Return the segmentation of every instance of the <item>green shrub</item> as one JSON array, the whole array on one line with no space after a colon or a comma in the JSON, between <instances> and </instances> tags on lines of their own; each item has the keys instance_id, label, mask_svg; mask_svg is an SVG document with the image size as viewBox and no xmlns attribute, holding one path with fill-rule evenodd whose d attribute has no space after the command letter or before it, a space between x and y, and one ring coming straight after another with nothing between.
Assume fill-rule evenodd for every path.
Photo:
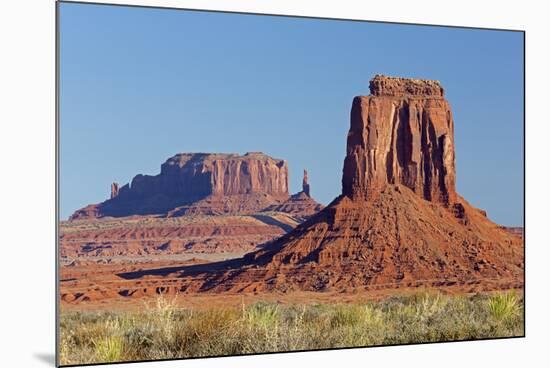
<instances>
[{"instance_id":1,"label":"green shrub","mask_svg":"<svg viewBox=\"0 0 550 368\"><path fill-rule=\"evenodd\" d=\"M508 293L497 294L489 298L488 303L488 308L492 316L496 319L500 321L508 322L514 320L521 312L522 307L519 298L516 293L512 292L506 292Z\"/></svg>"},{"instance_id":2,"label":"green shrub","mask_svg":"<svg viewBox=\"0 0 550 368\"><path fill-rule=\"evenodd\" d=\"M123 340L121 336L116 336L112 336L104 337L98 340L94 340L96 359L97 362L113 362L120 361L122 357L123 349Z\"/></svg>"},{"instance_id":3,"label":"green shrub","mask_svg":"<svg viewBox=\"0 0 550 368\"><path fill-rule=\"evenodd\" d=\"M381 345L513 336L523 335L523 300L518 294L510 292L490 295L460 296L448 296L424 293L405 297L393 297L377 302L342 304L287 305L265 302L259 302L239 308L196 310L176 308L176 299L171 300L160 298L138 312L114 313L62 313L61 318L60 360L62 364L79 364L136 360L144 360L300 350L321 349L337 347Z\"/></svg>"},{"instance_id":4,"label":"green shrub","mask_svg":"<svg viewBox=\"0 0 550 368\"><path fill-rule=\"evenodd\" d=\"M265 302L258 302L251 305L243 310L243 318L246 323L266 329L275 328L279 320L279 315L278 306L279 305Z\"/></svg>"}]
</instances>

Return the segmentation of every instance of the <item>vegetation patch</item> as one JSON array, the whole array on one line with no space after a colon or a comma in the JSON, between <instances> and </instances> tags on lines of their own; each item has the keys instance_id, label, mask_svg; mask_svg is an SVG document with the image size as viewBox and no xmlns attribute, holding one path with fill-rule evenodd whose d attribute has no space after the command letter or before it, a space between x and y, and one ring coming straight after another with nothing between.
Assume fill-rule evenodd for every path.
<instances>
[{"instance_id":1,"label":"vegetation patch","mask_svg":"<svg viewBox=\"0 0 550 368\"><path fill-rule=\"evenodd\" d=\"M259 302L238 308L200 310L178 309L174 300L159 298L138 312L79 312L61 313L61 365L124 361L163 359L243 354L269 352L367 346L519 336L524 335L523 297L514 292L485 295L465 296L448 296L424 293L406 297L396 297L381 301L361 304L325 304L287 305L265 302Z\"/></svg>"}]
</instances>

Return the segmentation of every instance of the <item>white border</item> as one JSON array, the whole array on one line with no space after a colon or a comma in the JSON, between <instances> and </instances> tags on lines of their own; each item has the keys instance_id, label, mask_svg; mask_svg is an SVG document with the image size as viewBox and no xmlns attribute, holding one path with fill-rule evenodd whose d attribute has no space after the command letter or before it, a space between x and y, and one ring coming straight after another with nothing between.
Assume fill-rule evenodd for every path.
<instances>
[{"instance_id":1,"label":"white border","mask_svg":"<svg viewBox=\"0 0 550 368\"><path fill-rule=\"evenodd\" d=\"M548 263L550 259L546 228L548 213L548 152L549 140L547 103L549 58L547 14L541 4L513 1L452 1L397 0L382 2L352 1L259 0L127 1L121 3L132 4L342 18L500 28L525 29L527 33L527 102L526 107L527 171L526 200L527 246L527 338L521 339L393 347L194 360L144 363L117 366L154 367L254 367L308 366L331 367L343 364L376 366L463 367L491 366L516 367L548 361L544 349L548 347L549 330ZM53 366L54 338L54 226L55 222L54 129L54 14L54 0L12 0L2 2L0 25L2 52L0 59L0 85L2 91L0 109L1 134L0 149L2 177L0 181L2 227L0 292L2 296L0 320L2 366Z\"/></svg>"}]
</instances>

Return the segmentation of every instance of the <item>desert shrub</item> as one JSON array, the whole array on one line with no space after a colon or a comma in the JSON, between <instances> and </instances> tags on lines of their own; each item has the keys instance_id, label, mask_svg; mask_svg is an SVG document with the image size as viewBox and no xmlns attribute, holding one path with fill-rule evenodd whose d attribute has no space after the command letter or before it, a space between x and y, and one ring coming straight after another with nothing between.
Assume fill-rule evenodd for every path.
<instances>
[{"instance_id":1,"label":"desert shrub","mask_svg":"<svg viewBox=\"0 0 550 368\"><path fill-rule=\"evenodd\" d=\"M508 292L491 296L488 300L488 308L492 316L496 319L500 321L508 322L514 320L520 314L522 309L521 304L519 298L517 294L513 292Z\"/></svg>"},{"instance_id":2,"label":"desert shrub","mask_svg":"<svg viewBox=\"0 0 550 368\"><path fill-rule=\"evenodd\" d=\"M333 328L337 328L343 326L353 326L358 324L362 322L364 306L360 305L335 305L332 314L330 322Z\"/></svg>"},{"instance_id":3,"label":"desert shrub","mask_svg":"<svg viewBox=\"0 0 550 368\"><path fill-rule=\"evenodd\" d=\"M114 313L63 313L61 317L60 357L62 364L78 364L120 361L244 354L264 352L320 349L337 347L381 345L513 336L523 335L523 299L515 293L499 293L491 295L459 296L447 296L440 294L421 293L410 296L389 298L381 301L351 304L332 304L288 305L266 302L259 302L246 306L232 308L197 310L177 308L176 299L159 298L138 312Z\"/></svg>"},{"instance_id":4,"label":"desert shrub","mask_svg":"<svg viewBox=\"0 0 550 368\"><path fill-rule=\"evenodd\" d=\"M276 304L264 302L258 302L251 305L243 310L243 318L246 323L250 325L259 327L265 329L270 329L275 328L279 321L279 316L278 305Z\"/></svg>"},{"instance_id":5,"label":"desert shrub","mask_svg":"<svg viewBox=\"0 0 550 368\"><path fill-rule=\"evenodd\" d=\"M117 335L110 336L104 337L98 340L94 340L96 358L98 362L113 362L120 361L122 357L123 351L123 341L122 337Z\"/></svg>"}]
</instances>

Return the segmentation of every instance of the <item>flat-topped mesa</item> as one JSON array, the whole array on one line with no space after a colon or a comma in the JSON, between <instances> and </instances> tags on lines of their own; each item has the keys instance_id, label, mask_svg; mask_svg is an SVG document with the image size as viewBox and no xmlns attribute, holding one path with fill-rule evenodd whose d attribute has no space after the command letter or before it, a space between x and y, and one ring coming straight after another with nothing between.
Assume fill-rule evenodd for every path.
<instances>
[{"instance_id":1,"label":"flat-topped mesa","mask_svg":"<svg viewBox=\"0 0 550 368\"><path fill-rule=\"evenodd\" d=\"M207 200L206 206L217 206L219 211L238 211L242 212L260 210L269 205L281 202L289 198L288 185L288 166L286 160L276 159L259 152L251 152L244 155L213 153L180 153L170 158L161 165L161 172L157 175L136 175L131 182L120 187L114 182L111 187L111 198L101 203L88 206L76 211L70 219L77 219L110 216L118 217L135 215L162 214L179 207Z\"/></svg>"},{"instance_id":2,"label":"flat-topped mesa","mask_svg":"<svg viewBox=\"0 0 550 368\"><path fill-rule=\"evenodd\" d=\"M192 195L232 195L258 193L264 193L275 196L288 196L288 166L285 160L276 159L259 152L249 152L244 155L232 154L182 153L174 156L166 161L161 167L161 176L165 177L164 181L169 191L174 192L190 191Z\"/></svg>"},{"instance_id":3,"label":"flat-topped mesa","mask_svg":"<svg viewBox=\"0 0 550 368\"><path fill-rule=\"evenodd\" d=\"M425 199L448 206L456 200L455 181L454 124L449 103L443 97L443 89L438 82L377 76L370 82L372 95L355 97L352 104L350 128L347 139L347 154L345 159L342 182L344 195L352 199L371 198L381 191L389 184L403 184Z\"/></svg>"},{"instance_id":4,"label":"flat-topped mesa","mask_svg":"<svg viewBox=\"0 0 550 368\"><path fill-rule=\"evenodd\" d=\"M439 81L433 80L427 80L407 78L391 77L381 75L377 75L370 81L369 86L371 95L376 96L400 96L439 97L444 98L444 90Z\"/></svg>"}]
</instances>

